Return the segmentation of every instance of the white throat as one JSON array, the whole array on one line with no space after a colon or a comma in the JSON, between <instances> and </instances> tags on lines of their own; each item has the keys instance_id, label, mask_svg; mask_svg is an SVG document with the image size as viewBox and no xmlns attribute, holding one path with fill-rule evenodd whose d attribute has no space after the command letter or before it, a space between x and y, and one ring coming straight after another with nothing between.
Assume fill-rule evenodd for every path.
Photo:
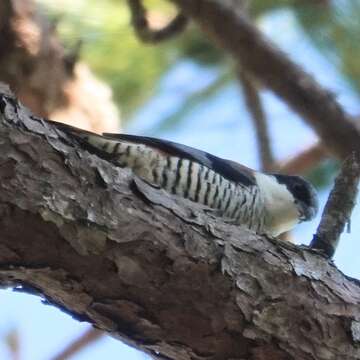
<instances>
[{"instance_id":1,"label":"white throat","mask_svg":"<svg viewBox=\"0 0 360 360\"><path fill-rule=\"evenodd\" d=\"M255 173L255 177L263 199L266 211L265 225L266 233L276 236L293 228L299 221L299 213L293 196L287 189L286 185L278 183L277 179L273 176L260 173Z\"/></svg>"}]
</instances>

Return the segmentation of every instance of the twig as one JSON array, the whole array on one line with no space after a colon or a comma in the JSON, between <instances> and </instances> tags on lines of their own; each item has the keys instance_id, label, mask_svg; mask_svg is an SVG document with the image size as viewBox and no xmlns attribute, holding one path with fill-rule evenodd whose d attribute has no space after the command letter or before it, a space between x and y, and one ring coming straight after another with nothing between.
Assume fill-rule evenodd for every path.
<instances>
[{"instance_id":1,"label":"twig","mask_svg":"<svg viewBox=\"0 0 360 360\"><path fill-rule=\"evenodd\" d=\"M360 131L345 112L336 99L333 93L321 87L316 80L295 63L269 39L260 32L256 27L241 11L237 11L233 1L215 0L173 0L187 16L192 17L203 29L207 34L212 35L217 42L231 53L242 67L288 103L290 107L300 114L317 133L324 145L341 158L346 158L353 150L360 152Z\"/></svg>"},{"instance_id":2,"label":"twig","mask_svg":"<svg viewBox=\"0 0 360 360\"><path fill-rule=\"evenodd\" d=\"M148 21L146 8L143 5L142 0L128 0L128 3L132 18L132 24L137 35L143 42L148 43L157 43L168 39L178 34L184 30L188 22L187 17L181 12L174 17L166 26L159 30L151 29Z\"/></svg>"},{"instance_id":3,"label":"twig","mask_svg":"<svg viewBox=\"0 0 360 360\"><path fill-rule=\"evenodd\" d=\"M21 358L20 354L21 344L19 333L18 329L14 328L16 329L12 329L6 334L5 338L5 342L8 347L10 354L10 356L11 360L20 360Z\"/></svg>"},{"instance_id":4,"label":"twig","mask_svg":"<svg viewBox=\"0 0 360 360\"><path fill-rule=\"evenodd\" d=\"M260 156L261 162L261 166L263 170L268 171L272 169L274 164L274 158L269 136L268 126L265 114L262 106L260 97L257 89L253 79L246 72L239 68L238 72L238 76L243 89L246 105L253 121L256 133L256 137L258 152Z\"/></svg>"},{"instance_id":5,"label":"twig","mask_svg":"<svg viewBox=\"0 0 360 360\"><path fill-rule=\"evenodd\" d=\"M278 170L284 173L291 174L304 174L313 168L330 154L328 152L325 148L321 143L317 143L297 154L293 157L281 163L276 164L275 167Z\"/></svg>"},{"instance_id":6,"label":"twig","mask_svg":"<svg viewBox=\"0 0 360 360\"><path fill-rule=\"evenodd\" d=\"M85 333L81 334L79 338L76 339L62 350L59 354L52 358L52 360L64 360L68 359L92 343L96 341L100 338L106 334L104 332L91 327Z\"/></svg>"},{"instance_id":7,"label":"twig","mask_svg":"<svg viewBox=\"0 0 360 360\"><path fill-rule=\"evenodd\" d=\"M339 241L340 235L343 231L346 224L350 224L350 217L355 203L358 190L358 186L360 175L360 160L358 154L354 153L344 161L340 172L336 180L325 207L317 232L314 236L310 246L313 248L322 250L330 258L334 255Z\"/></svg>"}]
</instances>

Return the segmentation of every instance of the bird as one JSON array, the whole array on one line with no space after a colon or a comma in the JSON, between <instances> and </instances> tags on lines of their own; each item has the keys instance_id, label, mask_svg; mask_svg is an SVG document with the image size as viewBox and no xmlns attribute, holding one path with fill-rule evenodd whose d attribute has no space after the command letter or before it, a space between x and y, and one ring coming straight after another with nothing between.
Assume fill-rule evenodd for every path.
<instances>
[{"instance_id":1,"label":"bird","mask_svg":"<svg viewBox=\"0 0 360 360\"><path fill-rule=\"evenodd\" d=\"M109 161L118 167L131 169L135 175L173 195L178 196L203 205L215 210L222 218L230 220L234 224L243 226L257 233L275 237L291 229L299 223L311 220L316 216L318 209L318 200L316 190L312 184L300 176L271 173L265 173L256 171L234 161L220 158L207 152L174 142L153 137L123 134L105 133L100 135L65 124L49 121L60 130L75 138L89 151Z\"/></svg>"}]
</instances>

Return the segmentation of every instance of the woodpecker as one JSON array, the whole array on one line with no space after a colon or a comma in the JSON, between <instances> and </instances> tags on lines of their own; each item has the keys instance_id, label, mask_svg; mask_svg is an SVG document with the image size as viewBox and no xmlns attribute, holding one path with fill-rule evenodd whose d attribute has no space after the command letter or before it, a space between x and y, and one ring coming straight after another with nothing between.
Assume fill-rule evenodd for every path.
<instances>
[{"instance_id":1,"label":"woodpecker","mask_svg":"<svg viewBox=\"0 0 360 360\"><path fill-rule=\"evenodd\" d=\"M264 173L258 172L231 160L226 160L194 148L173 142L150 137L121 134L104 133L100 135L59 123L51 122L61 130L76 138L90 151L110 161L116 166L130 168L138 176L148 182L162 188L170 193L217 210L223 218L232 220L235 224L242 225L260 234L266 234L274 237L293 228L296 224L313 219L318 210L318 203L316 191L310 183L301 177L272 173Z\"/></svg>"}]
</instances>

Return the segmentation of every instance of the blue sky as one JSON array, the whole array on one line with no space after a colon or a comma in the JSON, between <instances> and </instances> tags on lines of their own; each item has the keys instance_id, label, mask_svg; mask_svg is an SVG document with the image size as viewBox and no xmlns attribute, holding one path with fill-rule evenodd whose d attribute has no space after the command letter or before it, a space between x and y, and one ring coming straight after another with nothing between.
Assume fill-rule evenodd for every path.
<instances>
[{"instance_id":1,"label":"blue sky","mask_svg":"<svg viewBox=\"0 0 360 360\"><path fill-rule=\"evenodd\" d=\"M181 126L157 134L157 136L169 139L202 149L223 157L232 159L257 169L258 163L255 143L251 122L240 94L241 90L235 85L229 85L226 89L214 97L206 106L199 106L182 122ZM0 339L10 328L15 328L19 331L22 344L22 360L35 360L48 359L86 329L88 325L80 323L53 307L43 305L39 297L7 291L0 291ZM284 49L288 51L293 59L302 65L316 77L319 82L336 94L338 99L350 114L360 114L360 101L350 87L331 64L313 48L299 28L290 12L278 11L262 19L259 24L266 33ZM215 70L201 68L193 63L184 61L173 68L163 79L156 95L137 114L126 130L128 133L149 134L153 126L182 102L184 94L201 89L216 76ZM261 95L270 123L270 130L277 159L283 159L312 144L316 137L297 115L290 111L288 107L271 93L266 91ZM360 279L360 264L354 254L360 254L360 243L354 235L360 233L360 211L358 206L352 216L352 233L342 235L342 241L335 257L335 262L344 273ZM118 359L135 360L146 359L146 356L109 337L105 337L73 358L77 360ZM293 232L298 242L306 243L310 241L318 223L318 218L313 222L301 225ZM0 341L0 359L9 359L5 345ZM322 207L327 197L328 190L320 192Z\"/></svg>"}]
</instances>

